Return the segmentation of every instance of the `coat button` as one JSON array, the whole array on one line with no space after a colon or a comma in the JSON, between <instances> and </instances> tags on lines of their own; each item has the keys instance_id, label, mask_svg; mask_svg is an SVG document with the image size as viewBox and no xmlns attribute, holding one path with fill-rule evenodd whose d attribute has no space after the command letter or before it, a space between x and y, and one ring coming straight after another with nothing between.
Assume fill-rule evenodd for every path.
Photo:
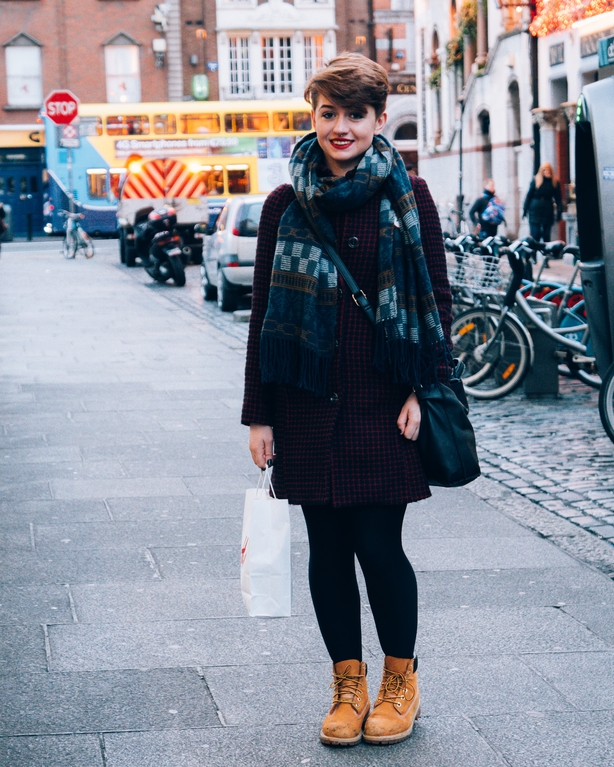
<instances>
[{"instance_id":1,"label":"coat button","mask_svg":"<svg viewBox=\"0 0 614 767\"><path fill-rule=\"evenodd\" d=\"M339 401L339 397L337 393L333 393L333 394L330 398L330 402L333 403L338 403Z\"/></svg>"},{"instance_id":2,"label":"coat button","mask_svg":"<svg viewBox=\"0 0 614 767\"><path fill-rule=\"evenodd\" d=\"M359 242L358 238L354 236L349 238L348 242L348 246L351 248L355 248L358 246Z\"/></svg>"}]
</instances>

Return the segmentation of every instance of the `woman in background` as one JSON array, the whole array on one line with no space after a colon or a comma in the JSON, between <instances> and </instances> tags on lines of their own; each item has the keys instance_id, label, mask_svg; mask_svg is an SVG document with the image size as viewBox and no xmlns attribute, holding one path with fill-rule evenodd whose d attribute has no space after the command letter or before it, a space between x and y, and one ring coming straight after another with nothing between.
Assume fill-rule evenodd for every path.
<instances>
[{"instance_id":1,"label":"woman in background","mask_svg":"<svg viewBox=\"0 0 614 767\"><path fill-rule=\"evenodd\" d=\"M555 205L556 207L556 221L561 220L562 210L562 200L560 183L556 176L550 163L544 163L540 167L530 185L524 204L523 217L528 216L529 220L530 234L536 241L550 242L551 229L555 219Z\"/></svg>"}]
</instances>

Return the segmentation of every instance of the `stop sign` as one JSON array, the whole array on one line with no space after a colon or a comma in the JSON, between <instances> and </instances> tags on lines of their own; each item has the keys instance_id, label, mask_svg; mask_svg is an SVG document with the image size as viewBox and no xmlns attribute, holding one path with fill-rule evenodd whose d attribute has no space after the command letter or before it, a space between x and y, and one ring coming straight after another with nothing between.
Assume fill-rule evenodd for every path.
<instances>
[{"instance_id":1,"label":"stop sign","mask_svg":"<svg viewBox=\"0 0 614 767\"><path fill-rule=\"evenodd\" d=\"M65 125L69 124L77 117L79 100L70 90L55 90L48 95L44 103L45 111L50 120L57 125Z\"/></svg>"}]
</instances>

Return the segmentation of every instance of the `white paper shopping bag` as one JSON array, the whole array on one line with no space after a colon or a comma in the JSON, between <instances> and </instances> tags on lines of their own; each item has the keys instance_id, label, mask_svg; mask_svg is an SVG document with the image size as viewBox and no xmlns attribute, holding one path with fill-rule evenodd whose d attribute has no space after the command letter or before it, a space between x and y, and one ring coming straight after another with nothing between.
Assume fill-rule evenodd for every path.
<instances>
[{"instance_id":1,"label":"white paper shopping bag","mask_svg":"<svg viewBox=\"0 0 614 767\"><path fill-rule=\"evenodd\" d=\"M241 558L241 586L243 599L251 617L282 617L291 615L291 559L290 526L288 501L275 498L271 483L271 470L270 466L262 474L257 487L246 491L243 524ZM269 492L269 486L273 493L273 498Z\"/></svg>"}]
</instances>

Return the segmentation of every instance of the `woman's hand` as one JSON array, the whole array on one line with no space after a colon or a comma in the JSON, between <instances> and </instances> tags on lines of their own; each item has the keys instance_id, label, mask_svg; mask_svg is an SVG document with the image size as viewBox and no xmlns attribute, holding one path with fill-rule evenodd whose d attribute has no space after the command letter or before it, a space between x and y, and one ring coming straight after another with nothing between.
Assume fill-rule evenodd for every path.
<instances>
[{"instance_id":1,"label":"woman's hand","mask_svg":"<svg viewBox=\"0 0 614 767\"><path fill-rule=\"evenodd\" d=\"M273 431L271 427L267 425L255 424L250 424L249 448L254 462L260 469L265 469L267 465L267 461L274 459L273 448Z\"/></svg>"},{"instance_id":2,"label":"woman's hand","mask_svg":"<svg viewBox=\"0 0 614 767\"><path fill-rule=\"evenodd\" d=\"M400 434L406 438L416 442L418 438L421 420L421 413L419 401L415 393L412 393L408 398L404 404L397 420L397 425L400 430Z\"/></svg>"}]
</instances>

